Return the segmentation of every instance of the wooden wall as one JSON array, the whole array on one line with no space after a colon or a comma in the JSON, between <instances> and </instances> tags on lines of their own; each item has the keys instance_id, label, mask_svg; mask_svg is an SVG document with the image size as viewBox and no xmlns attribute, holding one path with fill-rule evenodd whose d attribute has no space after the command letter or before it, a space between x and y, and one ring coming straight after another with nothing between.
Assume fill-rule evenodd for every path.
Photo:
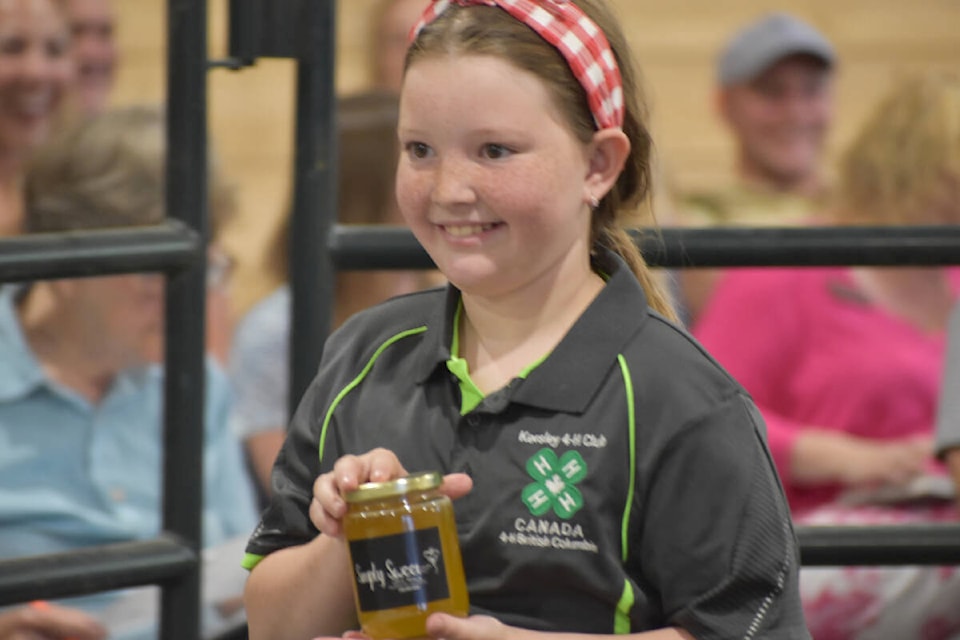
<instances>
[{"instance_id":1,"label":"wooden wall","mask_svg":"<svg viewBox=\"0 0 960 640\"><path fill-rule=\"evenodd\" d=\"M789 0L733 0L721 3L710 0L612 0L622 17L644 73L653 108L654 132L673 182L680 188L707 187L730 179L731 143L711 110L714 55L731 31L764 11L786 9L818 26L836 45L840 58L837 122L830 141L831 159L849 138L870 107L898 73L936 67L960 68L960 2L956 0ZM210 75L211 132L226 169L240 187L241 212L224 239L241 258L236 290L240 311L265 292L269 284L256 276L263 255L263 241L284 209L288 200L293 104L293 65L290 61L266 60L243 72L215 71ZM160 0L113 0L120 17L119 36L123 60L115 98L117 103L161 100L164 92L164 3ZM349 92L364 89L369 83L370 19L376 0L338 0L338 91ZM211 56L221 55L224 43L226 0L210 0Z\"/></svg>"}]
</instances>

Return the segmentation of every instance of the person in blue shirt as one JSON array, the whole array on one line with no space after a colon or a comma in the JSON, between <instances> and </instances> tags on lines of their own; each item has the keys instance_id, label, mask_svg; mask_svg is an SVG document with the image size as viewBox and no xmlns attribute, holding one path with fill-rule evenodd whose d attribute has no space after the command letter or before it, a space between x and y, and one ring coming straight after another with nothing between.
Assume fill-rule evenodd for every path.
<instances>
[{"instance_id":1,"label":"person in blue shirt","mask_svg":"<svg viewBox=\"0 0 960 640\"><path fill-rule=\"evenodd\" d=\"M0 558L68 551L89 546L157 537L161 527L163 366L157 362L162 353L164 280L160 274L126 274L103 277L48 280L0 288ZM37 156L26 179L28 232L36 233L151 225L164 218L164 136L162 112L152 107L132 107L105 113L68 128ZM247 532L256 520L253 495L240 444L227 427L230 399L226 377L212 364L207 365L204 422L204 546L216 545ZM68 604L98 617L118 594L99 594L70 600ZM228 202L216 180L211 186L212 204ZM143 633L155 633L152 623Z\"/></svg>"}]
</instances>

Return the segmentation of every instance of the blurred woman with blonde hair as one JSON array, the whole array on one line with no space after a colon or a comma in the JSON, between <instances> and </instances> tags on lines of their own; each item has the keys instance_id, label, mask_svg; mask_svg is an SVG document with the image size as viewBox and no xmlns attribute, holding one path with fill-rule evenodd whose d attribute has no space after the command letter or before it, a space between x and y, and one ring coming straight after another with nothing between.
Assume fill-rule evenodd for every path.
<instances>
[{"instance_id":1,"label":"blurred woman with blonde hair","mask_svg":"<svg viewBox=\"0 0 960 640\"><path fill-rule=\"evenodd\" d=\"M693 331L705 346L752 393L767 422L772 450L797 522L809 524L907 523L958 519L944 471L933 457L932 436L938 406L948 316L960 293L960 271L953 267L903 266L743 270L727 274ZM877 108L842 158L836 205L827 214L842 225L954 225L960 223L960 78L955 74L933 73L901 80ZM805 569L800 577L807 618L814 637L847 638L889 638L950 637L960 631L960 575L953 569Z\"/></svg>"},{"instance_id":2,"label":"blurred woman with blonde hair","mask_svg":"<svg viewBox=\"0 0 960 640\"><path fill-rule=\"evenodd\" d=\"M11 0L0 3L0 237L23 233L24 207L22 187L24 166L30 155L47 136L56 121L73 77L73 65L70 54L70 35L64 8L59 0Z\"/></svg>"}]
</instances>

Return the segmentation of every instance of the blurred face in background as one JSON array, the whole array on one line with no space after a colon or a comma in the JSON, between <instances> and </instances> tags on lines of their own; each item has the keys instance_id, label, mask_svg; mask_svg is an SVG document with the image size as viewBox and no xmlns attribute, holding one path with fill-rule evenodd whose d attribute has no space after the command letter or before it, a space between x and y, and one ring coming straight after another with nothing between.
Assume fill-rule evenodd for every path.
<instances>
[{"instance_id":1,"label":"blurred face in background","mask_svg":"<svg viewBox=\"0 0 960 640\"><path fill-rule=\"evenodd\" d=\"M383 12L379 17L376 44L377 49L376 72L377 87L398 93L402 83L404 62L409 42L409 34L414 25L418 22L423 12L430 2L426 0L385 0Z\"/></svg>"},{"instance_id":2,"label":"blurred face in background","mask_svg":"<svg viewBox=\"0 0 960 640\"><path fill-rule=\"evenodd\" d=\"M72 79L73 67L70 51L70 41L66 18L53 0L0 0L0 154L18 156L27 153L44 139L52 126L59 107Z\"/></svg>"},{"instance_id":3,"label":"blurred face in background","mask_svg":"<svg viewBox=\"0 0 960 640\"><path fill-rule=\"evenodd\" d=\"M794 55L781 60L750 81L721 88L718 99L720 113L736 137L739 148L741 168L746 177L782 190L794 190L818 178L827 134L833 118L832 74L822 61L807 55Z\"/></svg>"},{"instance_id":4,"label":"blurred face in background","mask_svg":"<svg viewBox=\"0 0 960 640\"><path fill-rule=\"evenodd\" d=\"M165 290L164 277L159 274L125 274L121 275L74 279L60 282L63 292L64 306L80 325L82 334L89 337L88 346L118 371L128 367L137 366L162 358Z\"/></svg>"},{"instance_id":5,"label":"blurred face in background","mask_svg":"<svg viewBox=\"0 0 960 640\"><path fill-rule=\"evenodd\" d=\"M118 54L115 39L115 26L116 20L110 0L67 0L66 4L72 40L72 50L76 68L75 90L81 109L88 113L96 113L105 108L113 85Z\"/></svg>"}]
</instances>

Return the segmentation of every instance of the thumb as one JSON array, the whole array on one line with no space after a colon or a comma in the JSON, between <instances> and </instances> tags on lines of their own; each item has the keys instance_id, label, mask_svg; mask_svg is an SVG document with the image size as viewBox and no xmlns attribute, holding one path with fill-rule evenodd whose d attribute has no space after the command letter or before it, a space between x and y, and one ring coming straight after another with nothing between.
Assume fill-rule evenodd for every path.
<instances>
[{"instance_id":1,"label":"thumb","mask_svg":"<svg viewBox=\"0 0 960 640\"><path fill-rule=\"evenodd\" d=\"M454 500L467 494L472 488L473 482L470 476L464 473L454 473L445 475L441 487L441 491L449 497Z\"/></svg>"},{"instance_id":2,"label":"thumb","mask_svg":"<svg viewBox=\"0 0 960 640\"><path fill-rule=\"evenodd\" d=\"M442 613L435 613L428 618L426 626L428 635L432 638L447 640L501 640L507 637L507 627L493 617L481 615L474 615L467 618L462 618Z\"/></svg>"},{"instance_id":3,"label":"thumb","mask_svg":"<svg viewBox=\"0 0 960 640\"><path fill-rule=\"evenodd\" d=\"M435 613L429 617L426 624L426 628L428 635L432 638L447 640L467 640L471 638L470 631L470 626L466 619L457 617L443 613Z\"/></svg>"}]
</instances>

